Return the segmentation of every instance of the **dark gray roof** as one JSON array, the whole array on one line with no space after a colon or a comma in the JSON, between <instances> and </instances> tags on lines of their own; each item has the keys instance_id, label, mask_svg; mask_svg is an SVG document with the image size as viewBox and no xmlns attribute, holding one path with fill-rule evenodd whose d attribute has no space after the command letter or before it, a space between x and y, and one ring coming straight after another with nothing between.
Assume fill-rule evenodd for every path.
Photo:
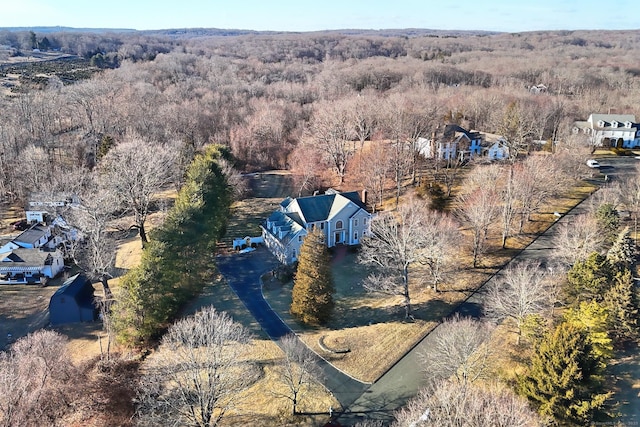
<instances>
[{"instance_id":1,"label":"dark gray roof","mask_svg":"<svg viewBox=\"0 0 640 427\"><path fill-rule=\"evenodd\" d=\"M55 297L66 296L77 299L86 299L90 297L93 298L94 289L87 277L79 273L66 280L54 294Z\"/></svg>"},{"instance_id":2,"label":"dark gray roof","mask_svg":"<svg viewBox=\"0 0 640 427\"><path fill-rule=\"evenodd\" d=\"M36 267L44 265L45 262L50 254L39 249L34 249L21 248L17 249L14 249L9 252L0 255L0 267L7 266L15 266L18 262L20 266L29 267ZM3 261L6 259L11 261Z\"/></svg>"},{"instance_id":3,"label":"dark gray roof","mask_svg":"<svg viewBox=\"0 0 640 427\"><path fill-rule=\"evenodd\" d=\"M14 242L20 242L29 244L33 244L39 240L45 235L47 231L47 227L40 225L33 225L30 229L26 230L19 235L14 239Z\"/></svg>"},{"instance_id":4,"label":"dark gray roof","mask_svg":"<svg viewBox=\"0 0 640 427\"><path fill-rule=\"evenodd\" d=\"M335 194L325 194L321 195L303 197L296 199L302 213L307 223L322 221L326 220L328 217L334 200L336 196Z\"/></svg>"},{"instance_id":5,"label":"dark gray roof","mask_svg":"<svg viewBox=\"0 0 640 427\"><path fill-rule=\"evenodd\" d=\"M455 135L455 133L462 133L467 136L471 140L475 140L481 138L481 133L473 131L469 131L456 124L446 124L444 131L444 138L453 138Z\"/></svg>"}]
</instances>

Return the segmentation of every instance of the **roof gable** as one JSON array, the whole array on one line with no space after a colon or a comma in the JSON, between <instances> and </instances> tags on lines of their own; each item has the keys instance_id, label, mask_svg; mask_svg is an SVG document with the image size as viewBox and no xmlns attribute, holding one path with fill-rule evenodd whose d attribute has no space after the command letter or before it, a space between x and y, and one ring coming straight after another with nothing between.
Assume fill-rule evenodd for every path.
<instances>
[{"instance_id":1,"label":"roof gable","mask_svg":"<svg viewBox=\"0 0 640 427\"><path fill-rule=\"evenodd\" d=\"M32 266L43 266L50 254L39 249L18 248L0 255L0 259L2 263L19 263L25 267Z\"/></svg>"},{"instance_id":2,"label":"roof gable","mask_svg":"<svg viewBox=\"0 0 640 427\"><path fill-rule=\"evenodd\" d=\"M79 273L66 280L54 294L55 297L67 296L78 300L79 299L86 298L90 295L92 296L94 291L93 287L87 277Z\"/></svg>"},{"instance_id":3,"label":"roof gable","mask_svg":"<svg viewBox=\"0 0 640 427\"><path fill-rule=\"evenodd\" d=\"M336 195L334 194L325 194L323 195L309 196L296 199L297 205L299 209L299 212L306 223L310 223L327 220L330 214L333 203Z\"/></svg>"},{"instance_id":4,"label":"roof gable","mask_svg":"<svg viewBox=\"0 0 640 427\"><path fill-rule=\"evenodd\" d=\"M590 114L588 121L592 126L596 126L601 121L605 123L605 126L614 122L622 123L627 122L636 123L635 115L629 114Z\"/></svg>"}]
</instances>

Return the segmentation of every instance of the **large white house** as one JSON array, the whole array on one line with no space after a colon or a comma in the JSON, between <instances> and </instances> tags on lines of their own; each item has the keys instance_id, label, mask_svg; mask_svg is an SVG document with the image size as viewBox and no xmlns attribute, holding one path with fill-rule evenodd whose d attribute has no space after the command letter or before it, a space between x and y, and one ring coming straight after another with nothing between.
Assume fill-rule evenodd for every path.
<instances>
[{"instance_id":1,"label":"large white house","mask_svg":"<svg viewBox=\"0 0 640 427\"><path fill-rule=\"evenodd\" d=\"M294 199L288 198L281 202L278 210L268 217L262 226L262 236L267 247L283 264L291 264L297 260L304 237L313 230L323 230L327 247L333 247L337 245L358 245L361 238L369 232L371 216L357 191L340 193L334 190L329 190L324 194L298 198Z\"/></svg>"},{"instance_id":2,"label":"large white house","mask_svg":"<svg viewBox=\"0 0 640 427\"><path fill-rule=\"evenodd\" d=\"M640 126L636 121L635 116L630 114L591 114L587 121L575 121L573 129L574 134L583 133L589 137L591 145L597 147L640 148Z\"/></svg>"}]
</instances>

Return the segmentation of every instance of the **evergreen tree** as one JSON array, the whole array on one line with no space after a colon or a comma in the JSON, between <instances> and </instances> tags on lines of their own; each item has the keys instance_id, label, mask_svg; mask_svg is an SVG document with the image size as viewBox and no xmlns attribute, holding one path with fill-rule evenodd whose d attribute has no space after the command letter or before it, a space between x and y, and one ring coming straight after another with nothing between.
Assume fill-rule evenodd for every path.
<instances>
[{"instance_id":1,"label":"evergreen tree","mask_svg":"<svg viewBox=\"0 0 640 427\"><path fill-rule=\"evenodd\" d=\"M206 148L205 152L195 157L187 171L185 182L163 224L151 232L152 240L144 249L140 264L128 272L122 279L112 317L118 340L129 345L141 345L158 336L166 325L173 320L183 305L200 292L210 271L212 253L218 240L224 235L231 202L231 192L225 175L217 162L229 154L224 147L211 145Z\"/></svg>"},{"instance_id":2,"label":"evergreen tree","mask_svg":"<svg viewBox=\"0 0 640 427\"><path fill-rule=\"evenodd\" d=\"M618 232L620 222L619 213L613 204L609 203L603 203L597 208L595 215L599 225L605 236L606 241L609 243L613 242Z\"/></svg>"},{"instance_id":3,"label":"evergreen tree","mask_svg":"<svg viewBox=\"0 0 640 427\"><path fill-rule=\"evenodd\" d=\"M601 386L599 377L601 364L588 339L585 330L564 321L547 334L536 347L526 373L518 378L518 391L532 402L543 416L549 416L561 423L572 423L583 425L592 420L594 415L603 405L609 394L599 393Z\"/></svg>"},{"instance_id":4,"label":"evergreen tree","mask_svg":"<svg viewBox=\"0 0 640 427\"><path fill-rule=\"evenodd\" d=\"M607 308L609 315L610 330L612 335L617 343L633 340L638 337L638 322L637 317L639 312L640 304L638 300L638 295L633 282L631 271L627 269L617 273L612 286L605 294L603 304Z\"/></svg>"},{"instance_id":5,"label":"evergreen tree","mask_svg":"<svg viewBox=\"0 0 640 427\"><path fill-rule=\"evenodd\" d=\"M576 261L568 273L568 284L567 291L571 301L579 302L584 301L590 301L594 299L601 301L604 294L610 286L613 274L610 266L605 257L594 251L585 261Z\"/></svg>"},{"instance_id":6,"label":"evergreen tree","mask_svg":"<svg viewBox=\"0 0 640 427\"><path fill-rule=\"evenodd\" d=\"M609 321L609 314L607 308L594 300L590 302L581 302L578 308L571 308L566 311L564 317L566 322L576 326L584 330L587 338L592 347L594 354L603 362L612 356L613 348L612 341L608 333Z\"/></svg>"},{"instance_id":7,"label":"evergreen tree","mask_svg":"<svg viewBox=\"0 0 640 427\"><path fill-rule=\"evenodd\" d=\"M612 246L607 253L607 260L611 266L615 271L621 271L629 268L634 263L636 254L636 247L635 243L631 237L630 232L628 227L625 227L618 235Z\"/></svg>"},{"instance_id":8,"label":"evergreen tree","mask_svg":"<svg viewBox=\"0 0 640 427\"><path fill-rule=\"evenodd\" d=\"M291 314L305 323L316 325L325 323L329 319L333 304L333 296L334 288L330 263L331 258L325 243L324 234L319 229L306 236L300 251L295 279L292 294Z\"/></svg>"}]
</instances>

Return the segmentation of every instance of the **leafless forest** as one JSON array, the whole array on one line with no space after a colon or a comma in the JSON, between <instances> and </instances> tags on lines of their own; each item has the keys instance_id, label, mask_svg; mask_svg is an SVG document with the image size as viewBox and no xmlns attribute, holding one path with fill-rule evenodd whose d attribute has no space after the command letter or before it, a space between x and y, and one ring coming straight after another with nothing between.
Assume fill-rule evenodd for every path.
<instances>
[{"instance_id":1,"label":"leafless forest","mask_svg":"<svg viewBox=\"0 0 640 427\"><path fill-rule=\"evenodd\" d=\"M92 77L71 83L58 73L42 71L36 86L28 79L1 98L0 143L0 194L9 201L22 200L28 192L50 185L63 187L78 184L75 173L95 166L105 141L136 140L143 151L146 143L162 144L181 154L182 163L202 145L214 142L230 146L240 168L246 171L285 167L304 176L303 171L336 185L334 176L351 183L364 173L352 154L367 141L404 140L429 135L451 121L486 132L500 133L505 127L505 117L515 112L526 126L519 129L521 140L567 139L573 120L586 118L591 112L616 112L640 115L637 104L640 73L636 60L640 35L635 31L585 32L575 31L485 35L414 36L346 35L331 33L178 37L132 33L106 35L78 34L48 35L49 43L63 52L78 54L96 65L96 52L118 67L93 73ZM29 34L0 33L0 45L12 45L0 52L0 59L28 51ZM540 83L548 88L544 94L529 90ZM378 174L371 169L363 174L371 182ZM352 141L351 146L338 146L337 141ZM327 168L335 170L332 176L323 175ZM12 70L0 69L5 76ZM363 150L371 155L378 150Z\"/></svg>"},{"instance_id":2,"label":"leafless forest","mask_svg":"<svg viewBox=\"0 0 640 427\"><path fill-rule=\"evenodd\" d=\"M267 33L194 30L182 32L62 33L0 32L0 198L5 204L22 205L32 193L80 195L84 206L70 221L87 233L85 254L70 254L93 278L106 284L115 261L113 242L106 236L107 222L114 218L114 207L130 213L143 244L149 243L144 227L158 191L181 188L188 165L204 147L215 143L229 148L234 160L224 172L233 179L239 173L283 169L291 171L300 195L331 187L343 190L367 190L373 210L394 209L408 188L426 192L429 184L438 183L449 215L437 216L427 232L440 237L427 264L432 292L451 284L449 266L439 260L452 258L445 241L460 239L455 221L464 221L468 268L482 267L490 241L493 250L509 249L541 207L590 172L584 162L592 147L571 132L574 120L584 120L592 113L640 114L640 31L574 31L503 33L402 31L372 32ZM515 156L506 166L482 165L461 184L466 164L426 160L417 154L417 139L439 133L449 124L507 137ZM89 385L100 404L87 403L73 408L41 406L43 413L32 414L29 402L2 407L5 422L13 420L60 422L59 411L103 419L113 407L112 423L131 424L133 386L130 381L102 371ZM535 425L529 409L498 385L491 395L476 395L469 410L487 406L482 399L501 399L506 415L521 415L520 425ZM529 312L503 309L499 294L491 310L516 322L519 341ZM0 362L20 373L38 363L17 353L0 354ZM37 389L34 399L42 399L48 389L5 375L4 384ZM77 402L76 389L54 385L56 402ZM429 397L431 405L458 395L458 390L444 385ZM532 284L516 280L534 267L527 265L511 271L513 293ZM61 347L59 336L46 336L21 345L37 348L48 340ZM412 402L398 420L424 412L423 404ZM394 292L405 297L406 317L410 317L409 277L404 277L405 289ZM617 194L637 222L638 202ZM484 377L484 358L478 366L469 364L469 377ZM566 235L563 258L579 257ZM66 384L76 372L59 371L55 381ZM548 156L517 156L536 151L554 152ZM624 183L637 196L637 179ZM548 297L537 311L550 312ZM206 426L218 422L209 410ZM483 325L469 324L469 328L485 333ZM138 183L138 192L123 190Z\"/></svg>"}]
</instances>

